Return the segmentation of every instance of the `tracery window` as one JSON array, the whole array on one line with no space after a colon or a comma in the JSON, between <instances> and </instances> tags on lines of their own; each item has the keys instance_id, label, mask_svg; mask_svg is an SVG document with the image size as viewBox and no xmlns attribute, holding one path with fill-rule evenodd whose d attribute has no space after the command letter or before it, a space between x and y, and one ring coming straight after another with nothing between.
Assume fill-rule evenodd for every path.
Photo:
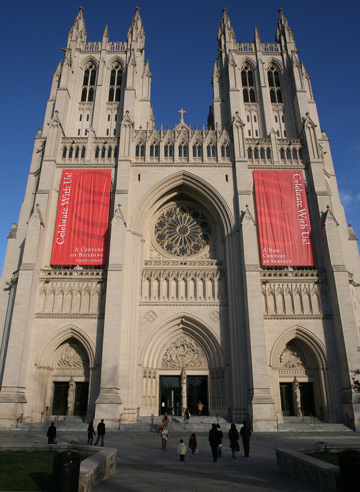
<instances>
[{"instance_id":1,"label":"tracery window","mask_svg":"<svg viewBox=\"0 0 360 492\"><path fill-rule=\"evenodd\" d=\"M143 142L139 142L136 146L135 151L135 156L137 159L142 158L144 158L145 154L145 146Z\"/></svg>"},{"instance_id":2,"label":"tracery window","mask_svg":"<svg viewBox=\"0 0 360 492\"><path fill-rule=\"evenodd\" d=\"M229 158L230 156L230 148L229 144L226 143L221 146L221 157L224 158Z\"/></svg>"},{"instance_id":3,"label":"tracery window","mask_svg":"<svg viewBox=\"0 0 360 492\"><path fill-rule=\"evenodd\" d=\"M119 62L116 62L112 67L110 75L110 79L109 96L108 101L111 102L119 102L120 100L121 88L122 72L122 68Z\"/></svg>"},{"instance_id":4,"label":"tracery window","mask_svg":"<svg viewBox=\"0 0 360 492\"><path fill-rule=\"evenodd\" d=\"M210 142L207 146L207 157L210 158L216 158L216 147L214 143L212 142Z\"/></svg>"},{"instance_id":5,"label":"tracery window","mask_svg":"<svg viewBox=\"0 0 360 492\"><path fill-rule=\"evenodd\" d=\"M96 79L96 68L94 64L90 62L85 69L83 81L83 86L81 96L81 102L92 102L94 99L94 95Z\"/></svg>"},{"instance_id":6,"label":"tracery window","mask_svg":"<svg viewBox=\"0 0 360 492\"><path fill-rule=\"evenodd\" d=\"M187 144L183 141L178 145L179 158L187 158L188 154L188 148Z\"/></svg>"},{"instance_id":7,"label":"tracery window","mask_svg":"<svg viewBox=\"0 0 360 492\"><path fill-rule=\"evenodd\" d=\"M250 66L249 65L245 65L242 70L241 73L241 77L243 89L243 99L245 103L252 102L256 102L255 92L254 75L252 70Z\"/></svg>"},{"instance_id":8,"label":"tracery window","mask_svg":"<svg viewBox=\"0 0 360 492\"><path fill-rule=\"evenodd\" d=\"M170 207L160 215L155 224L155 237L159 246L166 252L176 256L191 256L200 252L209 244L211 235L211 228L208 220L204 213L199 210L187 205L176 205Z\"/></svg>"},{"instance_id":9,"label":"tracery window","mask_svg":"<svg viewBox=\"0 0 360 492\"><path fill-rule=\"evenodd\" d=\"M273 65L272 64L269 68L268 73L268 80L270 91L270 99L272 103L282 103L283 101L282 97L280 81L280 77L278 69Z\"/></svg>"},{"instance_id":10,"label":"tracery window","mask_svg":"<svg viewBox=\"0 0 360 492\"><path fill-rule=\"evenodd\" d=\"M159 146L157 142L153 142L150 146L150 158L158 158L159 156Z\"/></svg>"},{"instance_id":11,"label":"tracery window","mask_svg":"<svg viewBox=\"0 0 360 492\"><path fill-rule=\"evenodd\" d=\"M172 158L173 156L173 144L171 142L167 142L164 147L164 157L167 158Z\"/></svg>"},{"instance_id":12,"label":"tracery window","mask_svg":"<svg viewBox=\"0 0 360 492\"><path fill-rule=\"evenodd\" d=\"M202 156L202 147L200 143L201 142L196 141L193 146L193 158L201 158Z\"/></svg>"}]
</instances>

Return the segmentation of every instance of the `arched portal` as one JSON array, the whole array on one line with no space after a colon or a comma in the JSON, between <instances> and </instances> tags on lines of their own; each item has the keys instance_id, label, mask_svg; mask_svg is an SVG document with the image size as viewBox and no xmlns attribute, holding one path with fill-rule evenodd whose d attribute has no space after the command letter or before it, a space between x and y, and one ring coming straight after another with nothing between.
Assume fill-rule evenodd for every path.
<instances>
[{"instance_id":1,"label":"arched portal","mask_svg":"<svg viewBox=\"0 0 360 492\"><path fill-rule=\"evenodd\" d=\"M161 326L148 338L141 356L141 363L143 371L143 408L147 409L147 413L162 414L166 412L171 415L182 415L186 407L192 413L197 413L197 405L200 400L204 406L203 413L208 414L222 413L225 405L224 380L224 366L223 353L217 338L207 326L199 320L186 314L182 314L173 318Z\"/></svg>"},{"instance_id":2,"label":"arched portal","mask_svg":"<svg viewBox=\"0 0 360 492\"><path fill-rule=\"evenodd\" d=\"M94 359L94 350L92 344L88 339L86 335L76 328L72 327L67 327L60 330L51 337L41 351L37 365L37 387L34 408L36 413L57 416L78 416L85 418L93 415L93 399L92 394Z\"/></svg>"},{"instance_id":3,"label":"arched portal","mask_svg":"<svg viewBox=\"0 0 360 492\"><path fill-rule=\"evenodd\" d=\"M286 417L290 416L297 417L315 416L324 420L332 420L333 408L329 391L329 376L325 349L320 341L312 334L303 328L296 327L289 330L278 339L274 346L271 354L270 363L272 371L273 392L276 408L276 413L280 422Z\"/></svg>"}]
</instances>

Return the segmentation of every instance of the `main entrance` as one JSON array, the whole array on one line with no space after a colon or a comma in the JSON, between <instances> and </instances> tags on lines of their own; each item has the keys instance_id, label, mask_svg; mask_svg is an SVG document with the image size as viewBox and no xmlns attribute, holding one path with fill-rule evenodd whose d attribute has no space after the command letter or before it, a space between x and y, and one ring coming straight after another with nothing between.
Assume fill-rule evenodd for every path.
<instances>
[{"instance_id":1,"label":"main entrance","mask_svg":"<svg viewBox=\"0 0 360 492\"><path fill-rule=\"evenodd\" d=\"M185 379L180 376L160 376L160 414L163 415L166 411L169 415L182 416L185 407L187 407L192 415L197 415L197 405L200 400L204 404L203 415L209 415L208 396L208 376L187 376Z\"/></svg>"},{"instance_id":2,"label":"main entrance","mask_svg":"<svg viewBox=\"0 0 360 492\"><path fill-rule=\"evenodd\" d=\"M86 415L88 400L88 392L89 382L78 382L70 384L67 382L54 382L54 391L52 411L52 415L73 415L82 416Z\"/></svg>"},{"instance_id":3,"label":"main entrance","mask_svg":"<svg viewBox=\"0 0 360 492\"><path fill-rule=\"evenodd\" d=\"M289 382L280 383L280 389L281 405L283 416L312 416L316 415L314 399L313 384L312 382L300 382L298 385L298 396L295 391L297 391L294 387L294 383Z\"/></svg>"}]
</instances>

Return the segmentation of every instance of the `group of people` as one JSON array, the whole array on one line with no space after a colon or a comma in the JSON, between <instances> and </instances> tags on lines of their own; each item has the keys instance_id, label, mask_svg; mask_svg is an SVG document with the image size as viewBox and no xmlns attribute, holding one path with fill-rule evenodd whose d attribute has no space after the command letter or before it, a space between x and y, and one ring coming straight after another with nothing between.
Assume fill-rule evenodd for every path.
<instances>
[{"instance_id":1,"label":"group of people","mask_svg":"<svg viewBox=\"0 0 360 492\"><path fill-rule=\"evenodd\" d=\"M245 457L249 457L251 429L245 420L239 434L235 424L232 422L228 435L233 458L237 458L237 453L240 449L239 444L240 435L242 440ZM213 423L208 438L212 453L214 462L222 456L222 447L223 433L219 424ZM168 429L170 421L170 417L165 413L162 420L162 424L160 432L161 436L161 450L165 452L169 434ZM97 437L95 446L100 442L104 447L105 425L103 418L97 425ZM188 447L191 449L192 457L195 458L199 451L196 435L194 432L190 437ZM56 427L53 421L47 430L48 444L56 444ZM88 437L87 445L92 445L93 439L96 434L92 420L87 427ZM182 438L180 440L177 451L180 457L180 461L185 461L185 456L187 448Z\"/></svg>"},{"instance_id":2,"label":"group of people","mask_svg":"<svg viewBox=\"0 0 360 492\"><path fill-rule=\"evenodd\" d=\"M240 451L239 442L240 436L242 440L245 457L249 457L251 429L248 423L244 421L239 433L234 423L232 422L228 435L232 452L232 458L236 459L238 451ZM212 424L212 428L209 432L209 444L211 448L214 462L222 456L222 449L223 433L219 424ZM161 437L161 450L166 452L166 447L169 435L168 428L170 420L165 412L163 419L163 424L160 431ZM188 446L191 450L193 459L198 454L199 450L195 432L190 437ZM180 456L180 461L185 461L185 456L187 448L182 438L180 440L177 451Z\"/></svg>"},{"instance_id":3,"label":"group of people","mask_svg":"<svg viewBox=\"0 0 360 492\"><path fill-rule=\"evenodd\" d=\"M101 419L97 426L97 437L95 444L96 447L100 440L101 446L104 446L105 426L104 419ZM56 427L54 422L52 422L47 431L48 444L56 444ZM94 428L93 421L91 421L88 426L87 432L88 434L88 439L87 444L92 446L94 436L96 436L96 433Z\"/></svg>"},{"instance_id":4,"label":"group of people","mask_svg":"<svg viewBox=\"0 0 360 492\"><path fill-rule=\"evenodd\" d=\"M240 435L242 439L245 457L249 457L250 443L251 429L247 422L244 421L239 436L239 433L234 423L232 423L228 435L230 442L230 447L232 451L232 458L237 458L237 453L240 449L239 444ZM214 462L222 456L222 447L223 433L221 429L219 424L212 424L212 428L209 433L209 443L211 447Z\"/></svg>"}]
</instances>

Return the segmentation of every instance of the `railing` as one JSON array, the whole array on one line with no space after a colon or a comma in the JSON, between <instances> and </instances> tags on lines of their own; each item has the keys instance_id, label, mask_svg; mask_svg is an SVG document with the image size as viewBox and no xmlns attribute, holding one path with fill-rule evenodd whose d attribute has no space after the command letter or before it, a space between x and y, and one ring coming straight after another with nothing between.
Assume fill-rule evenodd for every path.
<instances>
[{"instance_id":1,"label":"railing","mask_svg":"<svg viewBox=\"0 0 360 492\"><path fill-rule=\"evenodd\" d=\"M46 415L46 416L48 415L49 407L47 406L41 413L41 424L43 421L43 416Z\"/></svg>"},{"instance_id":2,"label":"railing","mask_svg":"<svg viewBox=\"0 0 360 492\"><path fill-rule=\"evenodd\" d=\"M19 422L22 423L23 415L23 414L22 412L20 416L16 418L16 429L18 428Z\"/></svg>"}]
</instances>

